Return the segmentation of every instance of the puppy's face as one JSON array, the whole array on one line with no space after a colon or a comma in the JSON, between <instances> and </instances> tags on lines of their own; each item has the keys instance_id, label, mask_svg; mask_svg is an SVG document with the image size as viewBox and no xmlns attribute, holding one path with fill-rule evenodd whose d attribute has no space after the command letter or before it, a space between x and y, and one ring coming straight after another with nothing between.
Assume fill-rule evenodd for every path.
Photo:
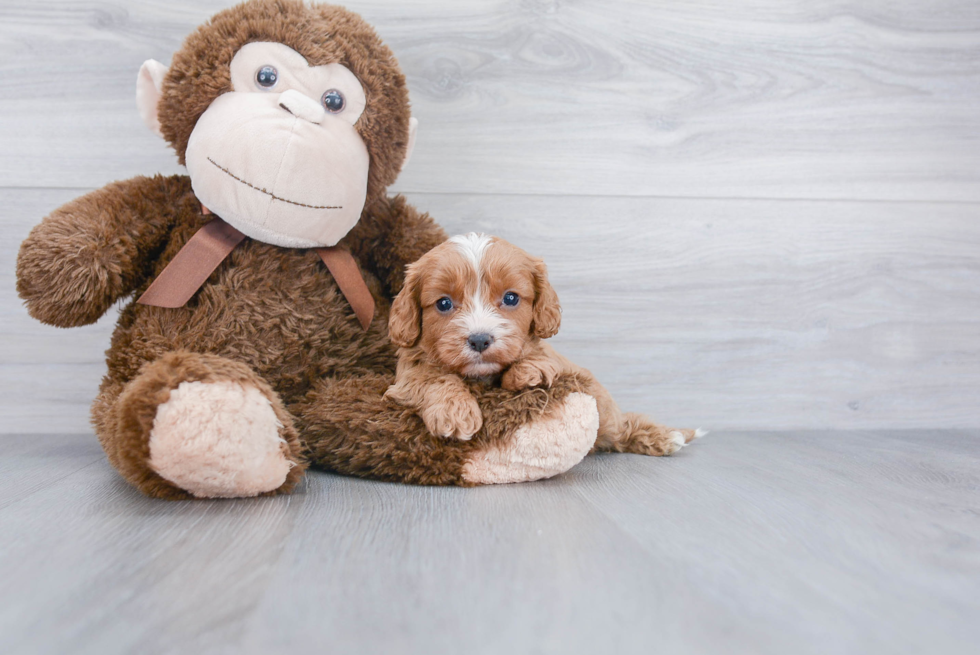
<instances>
[{"instance_id":1,"label":"puppy's face","mask_svg":"<svg viewBox=\"0 0 980 655\"><path fill-rule=\"evenodd\" d=\"M471 234L455 237L435 248L408 268L405 285L393 303L389 325L392 342L401 347L419 346L430 357L456 373L469 377L482 377L496 374L519 357L526 342L533 337L547 338L557 333L560 322L560 309L557 296L548 281L544 263L506 241L484 235Z\"/></svg>"}]
</instances>

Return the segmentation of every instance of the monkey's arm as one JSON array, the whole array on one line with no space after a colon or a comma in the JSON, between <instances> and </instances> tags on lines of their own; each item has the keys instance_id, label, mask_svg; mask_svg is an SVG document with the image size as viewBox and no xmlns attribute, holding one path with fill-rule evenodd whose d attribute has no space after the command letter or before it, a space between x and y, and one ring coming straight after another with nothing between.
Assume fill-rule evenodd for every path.
<instances>
[{"instance_id":1,"label":"monkey's arm","mask_svg":"<svg viewBox=\"0 0 980 655\"><path fill-rule=\"evenodd\" d=\"M401 195L377 201L366 211L358 225L351 233L349 243L351 250L361 261L371 267L385 286L392 298L402 289L405 277L405 267L448 238L445 232L427 213L420 212L409 204Z\"/></svg>"},{"instance_id":2,"label":"monkey's arm","mask_svg":"<svg viewBox=\"0 0 980 655\"><path fill-rule=\"evenodd\" d=\"M20 248L17 263L17 290L33 318L61 328L95 323L115 301L136 289L151 272L152 256L162 247L175 219L180 201L193 202L188 178L181 176L140 177L114 183L76 199L56 210L33 229Z\"/></svg>"}]
</instances>

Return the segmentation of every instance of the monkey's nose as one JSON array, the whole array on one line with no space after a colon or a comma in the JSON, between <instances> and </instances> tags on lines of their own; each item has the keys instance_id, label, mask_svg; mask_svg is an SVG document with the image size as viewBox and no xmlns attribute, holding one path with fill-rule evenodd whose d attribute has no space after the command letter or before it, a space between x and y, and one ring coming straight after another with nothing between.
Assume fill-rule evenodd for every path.
<instances>
[{"instance_id":1,"label":"monkey's nose","mask_svg":"<svg viewBox=\"0 0 980 655\"><path fill-rule=\"evenodd\" d=\"M493 343L494 339L489 333L480 333L478 334L473 334L468 337L468 343L471 349L479 353L483 352Z\"/></svg>"},{"instance_id":2,"label":"monkey's nose","mask_svg":"<svg viewBox=\"0 0 980 655\"><path fill-rule=\"evenodd\" d=\"M325 114L325 109L320 103L296 90L291 89L282 93L279 97L279 106L285 110L299 118L315 124L320 124Z\"/></svg>"}]
</instances>

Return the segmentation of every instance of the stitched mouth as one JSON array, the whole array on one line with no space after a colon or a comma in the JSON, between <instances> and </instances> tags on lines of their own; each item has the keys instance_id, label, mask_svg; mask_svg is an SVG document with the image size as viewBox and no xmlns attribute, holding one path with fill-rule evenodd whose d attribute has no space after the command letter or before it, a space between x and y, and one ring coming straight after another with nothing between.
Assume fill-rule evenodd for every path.
<instances>
[{"instance_id":1,"label":"stitched mouth","mask_svg":"<svg viewBox=\"0 0 980 655\"><path fill-rule=\"evenodd\" d=\"M219 165L212 159L208 156L207 160L218 169L237 181L261 193L268 195L274 200L301 207L315 209L342 209L342 206L319 206L302 203L279 197L266 189L257 187L233 174L227 169Z\"/></svg>"}]
</instances>

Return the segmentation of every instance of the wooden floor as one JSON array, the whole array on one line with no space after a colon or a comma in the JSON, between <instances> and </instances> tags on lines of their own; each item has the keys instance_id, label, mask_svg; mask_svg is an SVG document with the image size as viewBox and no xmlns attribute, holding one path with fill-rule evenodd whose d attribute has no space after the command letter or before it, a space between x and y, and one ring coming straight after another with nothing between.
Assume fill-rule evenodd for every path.
<instances>
[{"instance_id":1,"label":"wooden floor","mask_svg":"<svg viewBox=\"0 0 980 655\"><path fill-rule=\"evenodd\" d=\"M392 47L407 77L420 137L411 162L394 188L452 232L496 233L545 258L565 312L555 347L595 372L627 409L648 412L667 424L713 427L710 437L670 459L603 455L547 483L466 490L405 487L314 473L292 497L249 501L168 503L146 499L117 479L87 427L116 312L87 327L62 331L30 320L14 290L14 258L27 232L57 206L113 180L142 174L183 173L172 151L142 125L134 103L136 72L148 57L168 63L188 32L233 0L2 0L0 9L0 277L0 655L27 653L644 653L776 654L975 653L980 642L980 102L980 4L975 0L771 0L671 2L624 0L348 0Z\"/></svg>"},{"instance_id":2,"label":"wooden floor","mask_svg":"<svg viewBox=\"0 0 980 655\"><path fill-rule=\"evenodd\" d=\"M976 432L865 432L715 433L674 457L659 459L625 455L594 456L558 479L537 483L472 489L406 487L313 472L296 495L272 499L172 503L146 499L115 477L92 436L22 436L0 439L0 653L277 653L284 652L431 653L972 653L980 639L980 440Z\"/></svg>"},{"instance_id":3,"label":"wooden floor","mask_svg":"<svg viewBox=\"0 0 980 655\"><path fill-rule=\"evenodd\" d=\"M391 46L405 73L420 131L413 158L394 188L453 233L481 231L502 236L546 260L565 313L556 348L591 369L630 410L648 411L665 423L741 430L980 428L980 40L980 4L975 0L912 1L776 0L665 2L626 0L347 0ZM43 326L28 317L14 291L13 259L28 231L56 207L112 180L153 173L184 173L173 151L142 124L134 103L136 72L148 57L167 63L193 28L236 0L2 0L0 9L0 220L0 400L3 433L75 433L85 429L116 314L94 326L66 331Z\"/></svg>"}]
</instances>

